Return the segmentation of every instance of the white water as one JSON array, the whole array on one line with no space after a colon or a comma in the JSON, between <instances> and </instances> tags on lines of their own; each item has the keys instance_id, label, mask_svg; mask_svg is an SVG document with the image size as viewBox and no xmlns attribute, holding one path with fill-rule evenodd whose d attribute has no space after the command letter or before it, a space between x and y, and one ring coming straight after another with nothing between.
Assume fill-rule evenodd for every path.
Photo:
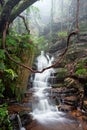
<instances>
[{"instance_id":1,"label":"white water","mask_svg":"<svg viewBox=\"0 0 87 130\"><path fill-rule=\"evenodd\" d=\"M36 73L35 76L33 83L34 94L33 97L34 95L34 100L32 105L33 113L32 111L33 118L39 120L41 122L48 120L52 120L51 121L55 119L56 120L58 120L60 116L58 113L60 113L55 105L52 104L52 101L50 101L49 96L48 90L49 92L51 88L51 86L48 82L48 80L50 76L54 71L52 68L50 69L49 69L45 71L42 73ZM50 59L49 55L46 54L46 56L42 50L40 57L39 55L37 58L37 70L42 70L42 69L51 65L54 59L52 56Z\"/></svg>"},{"instance_id":2,"label":"white water","mask_svg":"<svg viewBox=\"0 0 87 130\"><path fill-rule=\"evenodd\" d=\"M27 130L23 127L22 126L21 119L19 115L17 114L18 121L19 129L20 130Z\"/></svg>"}]
</instances>

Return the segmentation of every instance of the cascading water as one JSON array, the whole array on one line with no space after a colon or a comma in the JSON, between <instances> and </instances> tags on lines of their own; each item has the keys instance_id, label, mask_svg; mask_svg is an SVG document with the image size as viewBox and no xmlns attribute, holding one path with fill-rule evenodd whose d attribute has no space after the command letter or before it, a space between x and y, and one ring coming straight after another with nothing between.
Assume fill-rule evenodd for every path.
<instances>
[{"instance_id":1,"label":"cascading water","mask_svg":"<svg viewBox=\"0 0 87 130\"><path fill-rule=\"evenodd\" d=\"M53 102L51 100L50 102L48 90L49 92L51 88L51 86L48 81L48 80L50 76L54 71L54 69L52 68L47 70L46 70L42 73L36 73L34 78L33 85L34 93L33 97L34 95L34 100L32 106L33 111L32 114L35 120L36 119L40 121L51 119L51 120L55 118L55 116L58 120L58 116L57 118L56 116L58 112L57 107L51 103ZM37 70L42 70L42 69L51 65L54 59L52 56L50 59L49 55L43 53L45 52L41 51L41 55L37 57Z\"/></svg>"}]
</instances>

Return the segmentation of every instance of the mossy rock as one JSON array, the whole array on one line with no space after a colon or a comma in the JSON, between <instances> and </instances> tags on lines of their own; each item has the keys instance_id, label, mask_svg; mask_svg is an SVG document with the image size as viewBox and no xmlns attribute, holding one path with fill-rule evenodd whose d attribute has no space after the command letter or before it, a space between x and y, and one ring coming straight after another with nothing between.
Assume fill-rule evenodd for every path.
<instances>
[{"instance_id":1,"label":"mossy rock","mask_svg":"<svg viewBox=\"0 0 87 130\"><path fill-rule=\"evenodd\" d=\"M58 68L57 73L57 77L59 78L63 78L67 76L68 74L68 70L65 68Z\"/></svg>"},{"instance_id":2,"label":"mossy rock","mask_svg":"<svg viewBox=\"0 0 87 130\"><path fill-rule=\"evenodd\" d=\"M77 76L85 78L87 77L87 69L83 68L79 68L81 69L77 69L75 73Z\"/></svg>"},{"instance_id":3,"label":"mossy rock","mask_svg":"<svg viewBox=\"0 0 87 130\"><path fill-rule=\"evenodd\" d=\"M86 78L87 76L87 58L86 57L81 59L80 59L76 66L75 75L81 77Z\"/></svg>"},{"instance_id":4,"label":"mossy rock","mask_svg":"<svg viewBox=\"0 0 87 130\"><path fill-rule=\"evenodd\" d=\"M63 83L59 83L58 84L54 84L53 83L52 88L61 88L65 87Z\"/></svg>"}]
</instances>

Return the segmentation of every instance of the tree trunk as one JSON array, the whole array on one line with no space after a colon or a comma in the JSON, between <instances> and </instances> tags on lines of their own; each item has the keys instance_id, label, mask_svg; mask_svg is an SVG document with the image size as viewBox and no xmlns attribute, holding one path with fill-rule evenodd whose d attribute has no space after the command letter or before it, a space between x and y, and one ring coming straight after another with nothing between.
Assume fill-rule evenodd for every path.
<instances>
[{"instance_id":1,"label":"tree trunk","mask_svg":"<svg viewBox=\"0 0 87 130\"><path fill-rule=\"evenodd\" d=\"M9 22L11 23L15 18L27 8L37 1L38 0L26 0L26 1L20 4L16 9L17 10L14 9L11 14Z\"/></svg>"},{"instance_id":2,"label":"tree trunk","mask_svg":"<svg viewBox=\"0 0 87 130\"><path fill-rule=\"evenodd\" d=\"M3 7L0 18L0 32L2 32L5 26L6 22L10 21L9 20L10 15L12 10L14 7L15 6L22 0L8 0L4 6Z\"/></svg>"},{"instance_id":3,"label":"tree trunk","mask_svg":"<svg viewBox=\"0 0 87 130\"><path fill-rule=\"evenodd\" d=\"M14 19L18 16L20 16L18 15L24 11L24 10L37 1L38 0L24 0L26 1L18 0L8 0L4 5L1 12L0 19L0 33L2 33L7 22L10 24L12 22L13 22Z\"/></svg>"}]
</instances>

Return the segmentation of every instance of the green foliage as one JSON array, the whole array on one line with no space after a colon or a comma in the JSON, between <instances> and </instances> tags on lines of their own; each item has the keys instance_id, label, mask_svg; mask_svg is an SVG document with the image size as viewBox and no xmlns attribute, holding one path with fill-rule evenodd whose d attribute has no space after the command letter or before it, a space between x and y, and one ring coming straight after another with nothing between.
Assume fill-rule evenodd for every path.
<instances>
[{"instance_id":1,"label":"green foliage","mask_svg":"<svg viewBox=\"0 0 87 130\"><path fill-rule=\"evenodd\" d=\"M17 42L15 38L11 35L7 35L6 39L8 47L9 46L17 46Z\"/></svg>"},{"instance_id":2,"label":"green foliage","mask_svg":"<svg viewBox=\"0 0 87 130\"><path fill-rule=\"evenodd\" d=\"M83 68L86 64L87 62L87 58L84 59L84 58L80 60L77 65L77 69Z\"/></svg>"},{"instance_id":3,"label":"green foliage","mask_svg":"<svg viewBox=\"0 0 87 130\"><path fill-rule=\"evenodd\" d=\"M44 36L39 37L35 36L37 37L32 37L33 41L35 45L39 51L47 49L46 48L47 42L44 37Z\"/></svg>"},{"instance_id":4,"label":"green foliage","mask_svg":"<svg viewBox=\"0 0 87 130\"><path fill-rule=\"evenodd\" d=\"M3 60L5 60L6 56L5 58L5 51L2 49L0 49L0 70L4 70L5 68L5 66Z\"/></svg>"},{"instance_id":5,"label":"green foliage","mask_svg":"<svg viewBox=\"0 0 87 130\"><path fill-rule=\"evenodd\" d=\"M10 90L11 92L11 94L16 95L17 88L16 85L18 81L17 82L18 74L18 65L10 60L8 58L5 54L5 51L2 49L0 49L0 73L1 73L0 77L1 75L0 79L1 77L0 82L0 96L2 99L5 96L5 98L7 97L4 95L4 93L6 90ZM35 46L32 40L32 36L30 35L20 35L14 32L10 32L10 33L11 34L7 35L6 40L6 47L9 53L12 58L19 62L23 62L24 64L23 57L22 57L24 53L26 57L28 55L30 57L34 51L35 50ZM10 97L10 95L8 91L7 92L8 97ZM1 43L0 41L0 46L1 44ZM0 40L1 41L1 38Z\"/></svg>"},{"instance_id":6,"label":"green foliage","mask_svg":"<svg viewBox=\"0 0 87 130\"><path fill-rule=\"evenodd\" d=\"M8 105L4 104L0 106L0 130L8 130L6 129L11 130L12 130L12 128L11 124L8 113L7 106Z\"/></svg>"},{"instance_id":7,"label":"green foliage","mask_svg":"<svg viewBox=\"0 0 87 130\"><path fill-rule=\"evenodd\" d=\"M6 76L6 77L11 79L12 80L13 80L17 77L19 76L13 71L15 70L10 69L6 69L5 71L7 75Z\"/></svg>"},{"instance_id":8,"label":"green foliage","mask_svg":"<svg viewBox=\"0 0 87 130\"><path fill-rule=\"evenodd\" d=\"M77 65L75 73L76 75L80 75L87 76L87 71L86 66L87 62L87 58L84 58L80 60L77 64Z\"/></svg>"},{"instance_id":9,"label":"green foliage","mask_svg":"<svg viewBox=\"0 0 87 130\"><path fill-rule=\"evenodd\" d=\"M79 69L77 69L75 73L77 75L85 75L83 76L87 75L87 69L83 68Z\"/></svg>"},{"instance_id":10,"label":"green foliage","mask_svg":"<svg viewBox=\"0 0 87 130\"><path fill-rule=\"evenodd\" d=\"M58 69L58 72L57 77L62 78L60 77L65 77L66 76L68 72L67 69L63 68L59 68L61 69Z\"/></svg>"},{"instance_id":11,"label":"green foliage","mask_svg":"<svg viewBox=\"0 0 87 130\"><path fill-rule=\"evenodd\" d=\"M1 92L0 90L0 95L3 95L0 97L4 97L3 94L3 93L8 86L9 88L13 94L15 94L15 90L16 86L15 88L16 84L17 83L15 83L18 76L14 70L12 69L4 69L3 74L4 76L0 83L2 84L0 84ZM7 93L8 93L8 92L7 91ZM9 95L8 96L9 98Z\"/></svg>"},{"instance_id":12,"label":"green foliage","mask_svg":"<svg viewBox=\"0 0 87 130\"><path fill-rule=\"evenodd\" d=\"M0 61L0 70L4 70L5 68L5 63L4 65L3 61Z\"/></svg>"},{"instance_id":13,"label":"green foliage","mask_svg":"<svg viewBox=\"0 0 87 130\"><path fill-rule=\"evenodd\" d=\"M21 38L20 44L21 48L25 49L25 48L33 50L31 49L34 49L34 44L32 38L31 40L31 35L23 35Z\"/></svg>"},{"instance_id":14,"label":"green foliage","mask_svg":"<svg viewBox=\"0 0 87 130\"><path fill-rule=\"evenodd\" d=\"M12 32L11 33L11 34L7 36L6 42L8 47L8 51L9 49L10 53L14 53L18 54L22 52L21 51L25 50L25 48L29 49L33 48L34 50L34 46L33 41L31 44L31 35L26 34L20 35L16 33Z\"/></svg>"},{"instance_id":15,"label":"green foliage","mask_svg":"<svg viewBox=\"0 0 87 130\"><path fill-rule=\"evenodd\" d=\"M58 32L58 37L61 38L66 38L68 35L66 31L64 32Z\"/></svg>"},{"instance_id":16,"label":"green foliage","mask_svg":"<svg viewBox=\"0 0 87 130\"><path fill-rule=\"evenodd\" d=\"M0 98L1 98L5 97L3 95L3 93L5 89L5 87L2 81L2 79L0 79Z\"/></svg>"},{"instance_id":17,"label":"green foliage","mask_svg":"<svg viewBox=\"0 0 87 130\"><path fill-rule=\"evenodd\" d=\"M3 49L0 49L0 60L5 59L5 54Z\"/></svg>"},{"instance_id":18,"label":"green foliage","mask_svg":"<svg viewBox=\"0 0 87 130\"><path fill-rule=\"evenodd\" d=\"M16 89L17 101L19 101L19 103L24 96L25 91L26 93L26 89L24 88L21 89L21 87L18 87ZM21 84L19 85L21 86ZM19 95L19 93L20 93L20 94Z\"/></svg>"}]
</instances>

